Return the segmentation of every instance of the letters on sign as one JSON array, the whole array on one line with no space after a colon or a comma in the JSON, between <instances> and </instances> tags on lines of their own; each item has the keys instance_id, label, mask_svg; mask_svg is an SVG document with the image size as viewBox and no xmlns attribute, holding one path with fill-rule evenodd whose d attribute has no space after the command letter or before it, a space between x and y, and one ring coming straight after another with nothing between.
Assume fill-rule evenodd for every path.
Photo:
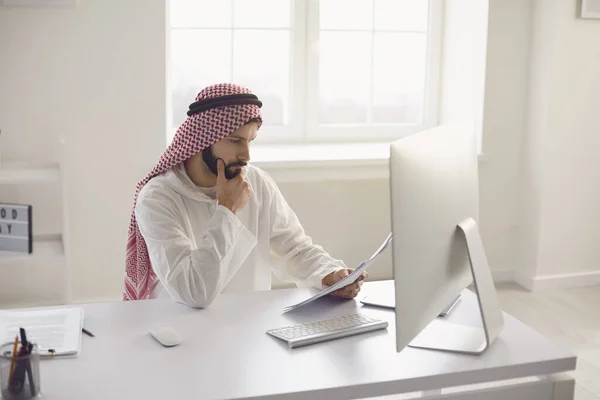
<instances>
[{"instance_id":1,"label":"letters on sign","mask_svg":"<svg viewBox=\"0 0 600 400\"><path fill-rule=\"evenodd\" d=\"M32 245L33 241L32 226L32 205L8 204L0 204L0 251L16 252L23 253L32 253L33 250Z\"/></svg>"}]
</instances>

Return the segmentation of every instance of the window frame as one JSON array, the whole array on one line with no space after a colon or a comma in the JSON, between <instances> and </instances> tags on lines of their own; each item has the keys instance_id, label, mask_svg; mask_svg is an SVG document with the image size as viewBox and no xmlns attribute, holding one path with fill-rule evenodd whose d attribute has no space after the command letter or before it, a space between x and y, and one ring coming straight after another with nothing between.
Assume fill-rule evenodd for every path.
<instances>
[{"instance_id":1,"label":"window frame","mask_svg":"<svg viewBox=\"0 0 600 400\"><path fill-rule=\"evenodd\" d=\"M429 13L427 33L427 40L425 86L424 115L423 124L400 124L394 123L364 124L339 124L328 126L319 126L318 119L318 107L306 107L306 114L305 143L340 142L348 143L355 142L377 142L393 140L437 125L439 118L438 112L439 108L442 39L443 5L441 1L435 0L429 0ZM307 18L307 49L309 49L307 56L307 76L310 81L307 86L307 94L306 104L318 104L318 80L319 62L318 53L315 49L319 39L319 0L309 0L309 14Z\"/></svg>"},{"instance_id":2,"label":"window frame","mask_svg":"<svg viewBox=\"0 0 600 400\"><path fill-rule=\"evenodd\" d=\"M332 143L388 142L437 125L439 120L440 83L443 31L443 0L429 0L429 14L427 34L424 115L423 124L399 124L395 123L361 124L340 124L328 126L318 126L318 81L319 61L317 47L319 36L319 0L291 0L290 52L288 125L263 125L255 142L261 145L275 144L280 145ZM172 93L169 85L167 105L171 108L167 110L168 137L166 143L170 143L178 128L173 126ZM180 29L170 26L169 9L169 2L167 2L167 49L171 47L171 30ZM167 83L171 82L171 50L167 50ZM236 27L232 27L232 38ZM235 0L231 0L234 7Z\"/></svg>"}]
</instances>

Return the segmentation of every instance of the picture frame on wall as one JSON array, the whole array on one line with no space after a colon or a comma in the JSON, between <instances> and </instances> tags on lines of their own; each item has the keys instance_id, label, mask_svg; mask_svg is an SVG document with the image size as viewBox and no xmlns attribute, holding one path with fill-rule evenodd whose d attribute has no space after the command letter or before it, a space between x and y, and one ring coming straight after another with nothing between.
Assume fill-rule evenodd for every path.
<instances>
[{"instance_id":1,"label":"picture frame on wall","mask_svg":"<svg viewBox=\"0 0 600 400\"><path fill-rule=\"evenodd\" d=\"M600 19L600 0L580 0L580 4L579 17L589 19Z\"/></svg>"}]
</instances>

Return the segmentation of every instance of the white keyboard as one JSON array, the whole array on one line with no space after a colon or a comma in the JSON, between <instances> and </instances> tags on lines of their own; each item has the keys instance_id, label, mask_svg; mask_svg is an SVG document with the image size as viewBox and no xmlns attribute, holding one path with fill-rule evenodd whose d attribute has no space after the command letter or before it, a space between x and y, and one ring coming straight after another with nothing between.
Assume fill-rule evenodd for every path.
<instances>
[{"instance_id":1,"label":"white keyboard","mask_svg":"<svg viewBox=\"0 0 600 400\"><path fill-rule=\"evenodd\" d=\"M372 318L361 313L356 313L348 315L302 324L284 327L268 330L267 333L275 337L287 342L289 347L293 348L339 338L382 329L385 329L389 326L387 321Z\"/></svg>"}]
</instances>

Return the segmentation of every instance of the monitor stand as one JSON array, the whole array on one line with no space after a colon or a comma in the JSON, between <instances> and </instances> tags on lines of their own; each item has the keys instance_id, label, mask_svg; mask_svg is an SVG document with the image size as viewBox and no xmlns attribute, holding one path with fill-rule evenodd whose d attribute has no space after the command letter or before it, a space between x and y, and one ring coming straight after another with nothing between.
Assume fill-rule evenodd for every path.
<instances>
[{"instance_id":1,"label":"monitor stand","mask_svg":"<svg viewBox=\"0 0 600 400\"><path fill-rule=\"evenodd\" d=\"M504 320L497 296L490 268L489 268L482 241L477 228L477 224L471 217L458 224L459 229L464 234L470 265L482 321L483 329L453 323L437 319L433 320L423 331L410 342L409 347L429 349L469 354L481 354L487 350L497 337L503 328Z\"/></svg>"}]
</instances>

